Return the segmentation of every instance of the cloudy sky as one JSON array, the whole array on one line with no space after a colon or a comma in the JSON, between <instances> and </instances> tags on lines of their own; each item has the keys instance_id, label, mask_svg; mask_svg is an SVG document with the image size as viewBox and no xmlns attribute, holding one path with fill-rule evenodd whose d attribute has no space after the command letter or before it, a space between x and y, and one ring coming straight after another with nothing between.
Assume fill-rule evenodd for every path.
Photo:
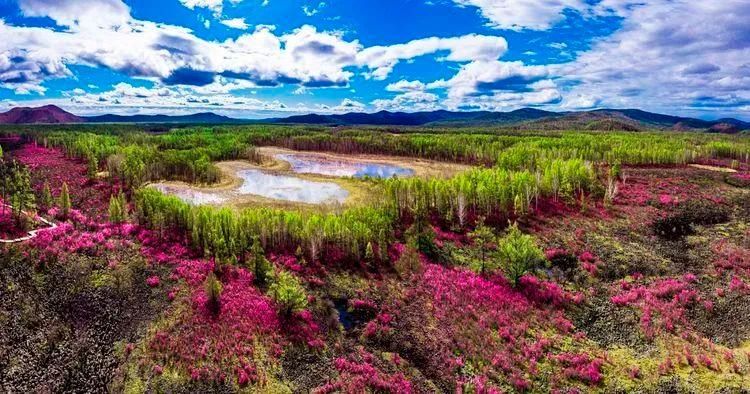
<instances>
[{"instance_id":1,"label":"cloudy sky","mask_svg":"<svg viewBox=\"0 0 750 394\"><path fill-rule=\"evenodd\" d=\"M77 114L126 113L186 113L210 111L232 116L253 118L312 112L322 113L389 110L509 110L526 107L554 110L575 110L608 107L631 108L708 118L732 116L750 120L750 1L634 0L61 0L0 0L0 109L21 105L57 104Z\"/></svg>"}]
</instances>

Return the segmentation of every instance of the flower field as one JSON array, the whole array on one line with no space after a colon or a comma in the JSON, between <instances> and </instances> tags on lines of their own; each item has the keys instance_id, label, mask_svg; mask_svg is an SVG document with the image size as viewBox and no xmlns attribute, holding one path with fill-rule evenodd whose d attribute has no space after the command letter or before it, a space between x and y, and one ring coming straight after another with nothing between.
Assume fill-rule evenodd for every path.
<instances>
[{"instance_id":1,"label":"flower field","mask_svg":"<svg viewBox=\"0 0 750 394\"><path fill-rule=\"evenodd\" d=\"M403 135L370 130L321 131L279 126L226 126L213 129L187 128L156 135L134 130L3 131L4 172L0 237L12 238L45 224L14 214L22 208L57 224L27 241L0 245L0 385L5 392L246 392L299 393L742 392L750 389L750 194L747 183L750 147L748 137L680 133L541 133L533 136L413 130ZM474 168L452 176L346 180L365 183L378 194L356 206L265 207L256 205L240 208L195 206L146 186L151 181L170 180L207 184L222 180L214 161L257 160L253 147L270 146L345 154L394 155L467 164ZM711 167L736 168L736 172L714 171Z\"/></svg>"}]
</instances>

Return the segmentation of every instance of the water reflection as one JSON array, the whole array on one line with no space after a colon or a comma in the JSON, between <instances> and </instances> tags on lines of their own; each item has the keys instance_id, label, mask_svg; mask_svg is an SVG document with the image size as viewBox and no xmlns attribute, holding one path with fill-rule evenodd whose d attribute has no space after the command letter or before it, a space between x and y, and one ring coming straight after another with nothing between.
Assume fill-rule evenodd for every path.
<instances>
[{"instance_id":1,"label":"water reflection","mask_svg":"<svg viewBox=\"0 0 750 394\"><path fill-rule=\"evenodd\" d=\"M250 169L237 171L236 176L242 180L241 184L237 189L209 191L197 190L187 187L178 187L156 183L153 187L165 194L171 194L193 205L221 204L226 203L235 198L251 195L280 200L313 204L318 204L339 202L343 203L349 195L348 191L337 184L332 182L321 182L311 181L292 176L278 175L267 173L260 170Z\"/></svg>"},{"instance_id":2,"label":"water reflection","mask_svg":"<svg viewBox=\"0 0 750 394\"><path fill-rule=\"evenodd\" d=\"M315 204L334 202L343 202L349 195L348 191L335 183L329 182L318 182L306 180L291 176L276 175L265 173L259 170L242 170L236 174L243 179L243 183L238 190L239 194L252 194L274 199Z\"/></svg>"},{"instance_id":3,"label":"water reflection","mask_svg":"<svg viewBox=\"0 0 750 394\"><path fill-rule=\"evenodd\" d=\"M218 204L225 203L229 198L221 195L223 194L219 192L206 192L190 189L178 188L161 184L157 184L153 186L162 193L173 195L190 204L195 205Z\"/></svg>"},{"instance_id":4,"label":"water reflection","mask_svg":"<svg viewBox=\"0 0 750 394\"><path fill-rule=\"evenodd\" d=\"M362 177L389 178L395 176L401 177L412 176L415 172L411 169L389 164L363 162L351 160L335 159L313 155L297 154L277 154L275 157L280 160L287 161L290 165L293 172L300 173L317 174L329 176L364 178Z\"/></svg>"}]
</instances>

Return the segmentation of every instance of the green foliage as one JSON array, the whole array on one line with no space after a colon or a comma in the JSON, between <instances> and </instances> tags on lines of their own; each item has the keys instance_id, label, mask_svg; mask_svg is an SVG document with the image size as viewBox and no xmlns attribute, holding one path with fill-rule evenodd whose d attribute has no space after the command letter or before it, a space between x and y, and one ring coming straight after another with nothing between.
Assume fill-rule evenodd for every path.
<instances>
[{"instance_id":1,"label":"green foliage","mask_svg":"<svg viewBox=\"0 0 750 394\"><path fill-rule=\"evenodd\" d=\"M212 271L207 277L205 282L206 302L206 308L215 316L219 315L221 308L221 294L223 290L223 287L221 283Z\"/></svg>"},{"instance_id":2,"label":"green foliage","mask_svg":"<svg viewBox=\"0 0 750 394\"><path fill-rule=\"evenodd\" d=\"M391 234L393 220L389 210L375 207L359 207L347 209L340 213L305 212L266 208L248 208L239 212L230 209L205 206L192 206L173 196L166 196L153 188L142 188L135 193L137 216L141 223L148 224L155 228L172 228L186 230L191 236L194 245L208 254L216 257L243 256L253 244L253 239L258 237L262 244L273 249L291 249L301 245L314 245L313 253L324 244L337 245L355 259L362 255L362 250L369 241L376 241L381 233Z\"/></svg>"},{"instance_id":3,"label":"green foliage","mask_svg":"<svg viewBox=\"0 0 750 394\"><path fill-rule=\"evenodd\" d=\"M479 251L480 268L479 271L482 274L486 273L488 256L497 239L492 229L484 224L484 220L482 217L479 221L474 231L468 234L470 238Z\"/></svg>"},{"instance_id":4,"label":"green foliage","mask_svg":"<svg viewBox=\"0 0 750 394\"><path fill-rule=\"evenodd\" d=\"M117 196L113 195L110 199L109 207L108 211L109 217L110 222L115 223L121 223L125 221L127 216L127 202L124 193L120 192Z\"/></svg>"},{"instance_id":5,"label":"green foliage","mask_svg":"<svg viewBox=\"0 0 750 394\"><path fill-rule=\"evenodd\" d=\"M252 270L256 284L263 286L267 283L268 277L272 272L272 264L266 259L262 244L258 237L254 237L252 244L251 251L250 269Z\"/></svg>"},{"instance_id":6,"label":"green foliage","mask_svg":"<svg viewBox=\"0 0 750 394\"><path fill-rule=\"evenodd\" d=\"M62 186L58 201L58 205L60 209L60 215L66 219L69 215L72 207L71 204L71 200L69 192L67 183L64 182Z\"/></svg>"},{"instance_id":7,"label":"green foliage","mask_svg":"<svg viewBox=\"0 0 750 394\"><path fill-rule=\"evenodd\" d=\"M278 304L281 313L287 316L306 308L308 303L306 294L304 288L298 278L291 274L285 271L280 271L272 276L271 282L268 289L269 296Z\"/></svg>"},{"instance_id":8,"label":"green foliage","mask_svg":"<svg viewBox=\"0 0 750 394\"><path fill-rule=\"evenodd\" d=\"M499 264L502 268L506 276L512 283L517 284L519 279L526 273L534 268L544 260L544 254L537 244L533 236L524 233L519 230L517 224L513 224L508 230L507 234L498 240L498 252Z\"/></svg>"},{"instance_id":9,"label":"green foliage","mask_svg":"<svg viewBox=\"0 0 750 394\"><path fill-rule=\"evenodd\" d=\"M39 206L45 210L50 208L53 206L54 202L49 183L45 181L41 195L39 201Z\"/></svg>"},{"instance_id":10,"label":"green foliage","mask_svg":"<svg viewBox=\"0 0 750 394\"><path fill-rule=\"evenodd\" d=\"M0 196L5 204L9 205L15 220L19 226L24 227L26 218L23 212L36 209L36 197L31 187L30 174L28 168L15 161L9 162L0 159ZM7 209L5 205L2 208L3 212Z\"/></svg>"},{"instance_id":11,"label":"green foliage","mask_svg":"<svg viewBox=\"0 0 750 394\"><path fill-rule=\"evenodd\" d=\"M413 242L409 244L405 245L403 252L399 258L394 264L394 268L399 276L402 278L406 278L415 273L421 272L422 266L417 247Z\"/></svg>"}]
</instances>

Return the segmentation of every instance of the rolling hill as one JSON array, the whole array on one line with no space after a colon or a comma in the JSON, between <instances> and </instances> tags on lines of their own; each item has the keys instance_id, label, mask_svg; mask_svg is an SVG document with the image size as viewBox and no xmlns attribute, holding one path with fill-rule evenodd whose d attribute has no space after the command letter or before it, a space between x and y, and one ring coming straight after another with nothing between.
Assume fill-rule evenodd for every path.
<instances>
[{"instance_id":1,"label":"rolling hill","mask_svg":"<svg viewBox=\"0 0 750 394\"><path fill-rule=\"evenodd\" d=\"M574 112L553 112L530 108L524 108L508 112L473 111L467 112L441 110L425 112L397 112L381 111L373 113L311 114L260 120L237 119L209 112L186 115L106 115L83 117L72 114L54 105L35 108L21 107L0 114L0 124L83 123L226 124L258 123L301 124L343 126L365 125L384 126L421 126L450 127L473 126L502 127L524 130L616 130L637 131L651 129L666 129L678 131L698 130L719 133L736 133L743 130L750 130L750 123L731 118L718 119L713 121L654 113L636 109L604 109Z\"/></svg>"}]
</instances>

